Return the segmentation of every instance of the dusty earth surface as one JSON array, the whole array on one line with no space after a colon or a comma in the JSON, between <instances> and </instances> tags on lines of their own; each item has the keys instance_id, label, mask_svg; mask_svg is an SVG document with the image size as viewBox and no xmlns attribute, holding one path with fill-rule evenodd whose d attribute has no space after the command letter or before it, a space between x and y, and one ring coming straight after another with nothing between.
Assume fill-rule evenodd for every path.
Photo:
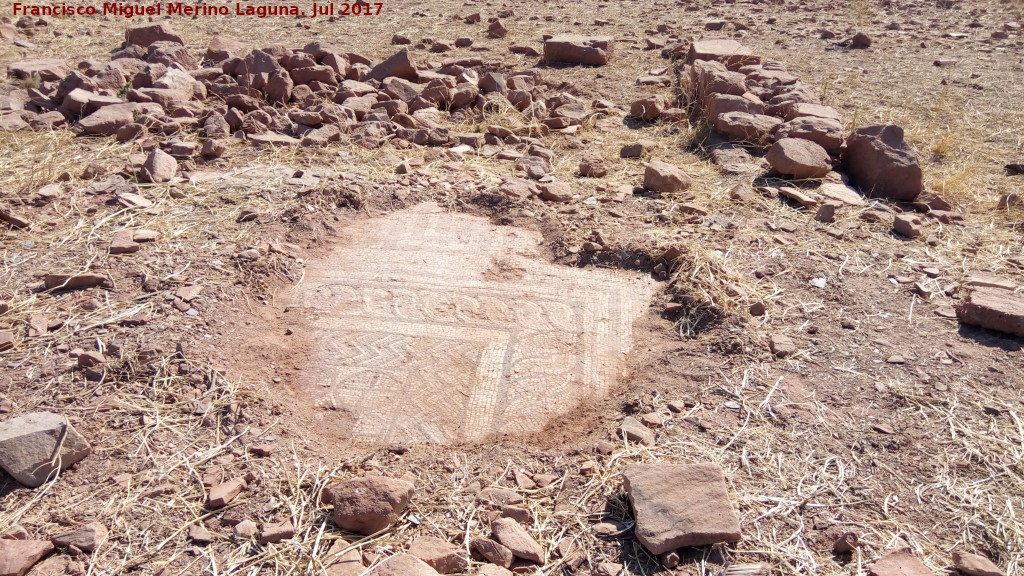
<instances>
[{"instance_id":1,"label":"dusty earth surface","mask_svg":"<svg viewBox=\"0 0 1024 576\"><path fill-rule=\"evenodd\" d=\"M525 528L551 555L543 567L519 567L523 573L629 573L717 574L728 564L765 563L773 574L859 574L887 551L907 546L936 575L952 570L954 550L986 555L1007 575L1024 574L1024 360L1020 338L959 323L954 314L966 277L982 270L1024 287L1023 206L998 207L1000 196L1020 191L1024 176L1005 166L1024 162L1024 37L1020 2L583 2L385 2L379 16L318 19L174 18L169 21L198 59L216 33L232 36L251 48L325 41L378 63L397 51L391 36L402 33L419 64L473 57L504 73L537 69L548 91L612 103L612 113L537 139L552 152L551 175L572 187L566 202L509 196L498 187L515 174L514 161L391 142L368 148L342 138L321 148L260 148L234 140L220 159L188 158L170 182L138 185L149 206L128 205L88 191L100 173L136 176L138 142L75 136L70 130L0 132L0 203L32 225L4 227L0 328L14 334L13 347L0 353L0 419L43 410L65 415L94 448L92 454L40 488L28 489L0 471L0 534L18 526L40 541L94 520L110 528L103 546L72 558L89 574L321 573L332 544L358 550L367 569L426 534L460 545L486 533L490 512L476 497L483 487L503 486L524 496ZM841 114L844 132L873 123L901 124L924 169L925 187L950 203L963 221L924 220L925 235L911 240L864 216L873 200L824 225L798 204L769 196L729 197L736 184L786 185L763 170L729 174L711 162L705 146L709 130L697 116L644 123L628 117L630 102L654 94L679 97L681 81L670 72L671 86L639 86L636 79L673 66L657 45L707 36L734 38L798 76ZM720 464L743 532L740 543L683 549L678 567L667 568L635 540L621 473L629 463ZM73 17L8 28L0 64L35 58L107 59L138 19ZM387 532L364 538L337 528L320 493L332 482L372 474L416 479L416 492L405 515ZM545 33L609 34L617 41L614 59L601 67L548 64L510 46L541 49ZM639 188L649 159L673 163L694 181L684 192L657 194ZM103 285L81 290L47 290L44 276L88 271L105 276ZM516 111L457 121L460 133L527 124ZM290 520L295 534L264 545L236 530L248 520L262 528ZM657 435L652 446L625 441L616 432L627 415L642 419ZM123 229L157 232L133 253L110 254L112 236ZM225 507L210 505L209 488L244 476L248 486ZM579 175L580 160L596 154L609 169L601 178ZM89 374L77 358L90 349L102 351L107 363ZM646 158L620 159L621 146L649 140ZM832 546L847 531L858 534L859 547L839 555ZM438 39L472 38L472 46L432 53ZM488 17L500 17L509 31L503 39L488 36ZM793 342L784 358L768 346L781 335ZM859 31L871 37L870 47L855 49L849 41ZM579 547L583 563L567 562L567 541ZM594 529L611 521L625 524L621 532ZM202 143L194 130L172 139Z\"/></svg>"}]
</instances>

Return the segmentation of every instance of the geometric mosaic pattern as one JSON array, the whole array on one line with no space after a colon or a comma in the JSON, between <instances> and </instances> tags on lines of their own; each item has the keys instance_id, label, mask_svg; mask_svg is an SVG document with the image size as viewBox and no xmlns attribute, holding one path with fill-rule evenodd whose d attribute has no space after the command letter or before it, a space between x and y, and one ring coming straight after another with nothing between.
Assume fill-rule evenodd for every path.
<instances>
[{"instance_id":1,"label":"geometric mosaic pattern","mask_svg":"<svg viewBox=\"0 0 1024 576\"><path fill-rule=\"evenodd\" d=\"M360 222L345 230L347 237L328 257L307 264L306 276L290 303L308 315L316 334L315 365L303 371L307 389L316 403L330 402L350 417L354 439L392 443L444 443L481 441L494 434L535 432L588 397L604 395L614 385L630 346L633 321L647 309L654 284L637 272L569 268L546 262L539 254L540 233L491 223L486 218L447 212L432 203Z\"/></svg>"}]
</instances>

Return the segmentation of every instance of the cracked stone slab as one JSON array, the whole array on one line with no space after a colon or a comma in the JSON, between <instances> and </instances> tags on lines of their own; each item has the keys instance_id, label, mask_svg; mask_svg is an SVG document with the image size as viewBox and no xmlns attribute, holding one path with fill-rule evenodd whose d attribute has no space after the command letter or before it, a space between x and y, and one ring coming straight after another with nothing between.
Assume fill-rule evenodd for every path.
<instances>
[{"instance_id":1,"label":"cracked stone slab","mask_svg":"<svg viewBox=\"0 0 1024 576\"><path fill-rule=\"evenodd\" d=\"M536 432L587 398L605 395L615 383L631 345L632 323L647 310L654 288L653 281L634 272L571 268L546 262L542 253L543 238L538 232L494 224L482 217L447 212L436 205L425 204L359 223L345 231L350 236L322 260L311 262L291 304L311 322L315 342L302 387L318 405L337 409L349 421L352 438L377 442L438 443L478 441L492 435Z\"/></svg>"}]
</instances>

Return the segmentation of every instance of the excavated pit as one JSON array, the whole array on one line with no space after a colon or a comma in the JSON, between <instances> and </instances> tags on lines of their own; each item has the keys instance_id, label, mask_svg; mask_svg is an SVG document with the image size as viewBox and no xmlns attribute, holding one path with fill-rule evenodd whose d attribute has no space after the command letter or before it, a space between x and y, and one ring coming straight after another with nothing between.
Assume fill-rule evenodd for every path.
<instances>
[{"instance_id":1,"label":"excavated pit","mask_svg":"<svg viewBox=\"0 0 1024 576\"><path fill-rule=\"evenodd\" d=\"M352 439L380 443L458 443L479 441L496 434L520 434L540 431L547 423L587 399L606 395L622 372L634 321L647 310L655 284L638 272L571 268L550 263L544 256L540 232L494 224L482 217L446 211L436 205L423 204L382 217L361 221L346 229L346 237L325 258L308 263L304 281L294 290L289 307L302 316L309 331L309 364L292 386L320 409L343 411Z\"/></svg>"}]
</instances>

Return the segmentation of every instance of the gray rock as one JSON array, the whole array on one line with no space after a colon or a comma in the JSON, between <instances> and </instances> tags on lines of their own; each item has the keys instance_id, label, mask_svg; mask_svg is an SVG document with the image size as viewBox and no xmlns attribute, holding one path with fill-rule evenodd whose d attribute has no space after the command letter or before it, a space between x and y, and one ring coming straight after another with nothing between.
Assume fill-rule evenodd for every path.
<instances>
[{"instance_id":1,"label":"gray rock","mask_svg":"<svg viewBox=\"0 0 1024 576\"><path fill-rule=\"evenodd\" d=\"M10 419L0 423L0 466L21 484L30 487L40 486L49 479L59 470L64 470L89 455L91 451L89 443L61 415L44 412L37 412Z\"/></svg>"},{"instance_id":2,"label":"gray rock","mask_svg":"<svg viewBox=\"0 0 1024 576\"><path fill-rule=\"evenodd\" d=\"M73 546L81 550L88 552L93 552L99 548L106 539L108 532L107 527L99 522L91 522L82 525L70 531L58 535L51 538L51 542L57 547L62 548Z\"/></svg>"},{"instance_id":3,"label":"gray rock","mask_svg":"<svg viewBox=\"0 0 1024 576\"><path fill-rule=\"evenodd\" d=\"M655 444L655 434L636 419L632 417L628 417L624 419L619 428L619 434L627 440L649 446Z\"/></svg>"}]
</instances>

